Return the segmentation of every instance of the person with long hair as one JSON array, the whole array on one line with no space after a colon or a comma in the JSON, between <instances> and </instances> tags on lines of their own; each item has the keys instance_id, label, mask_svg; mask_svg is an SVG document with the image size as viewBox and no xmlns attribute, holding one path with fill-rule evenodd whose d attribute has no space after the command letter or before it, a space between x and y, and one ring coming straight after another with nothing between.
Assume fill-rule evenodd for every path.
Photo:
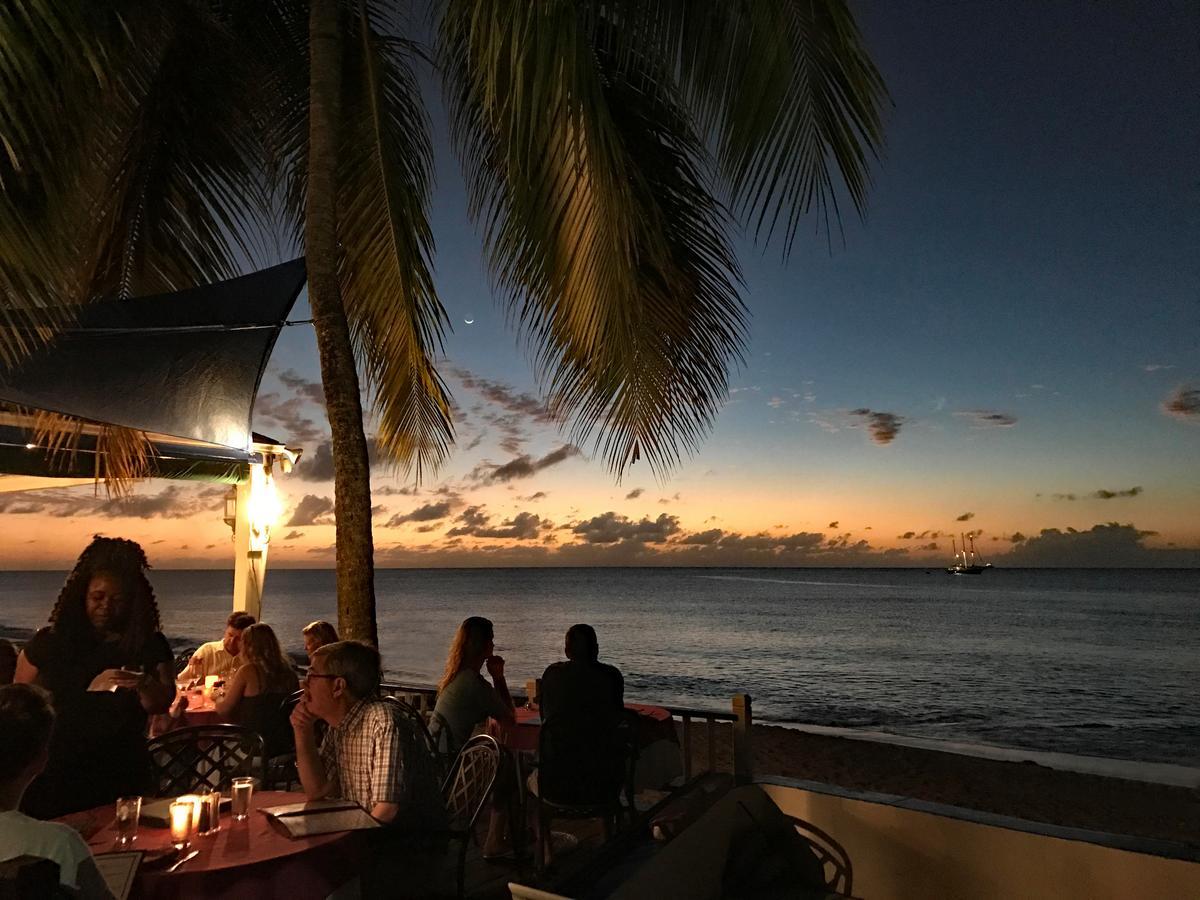
<instances>
[{"instance_id":1,"label":"person with long hair","mask_svg":"<svg viewBox=\"0 0 1200 900\"><path fill-rule=\"evenodd\" d=\"M494 631L492 621L482 617L472 616L463 621L458 628L451 643L444 672L438 686L438 694L430 730L448 754L454 754L470 737L475 727L490 717L503 724L515 724L515 707L506 682L504 672L505 660L494 653ZM485 665L493 681L489 685L480 671Z\"/></svg>"},{"instance_id":2,"label":"person with long hair","mask_svg":"<svg viewBox=\"0 0 1200 900\"><path fill-rule=\"evenodd\" d=\"M454 755L471 736L476 727L491 718L504 725L515 725L515 707L504 676L505 660L495 653L493 623L486 618L474 616L463 620L452 639L443 676L438 686L438 694L430 727L440 749ZM492 859L504 857L508 846L509 816L508 803L514 787L507 775L511 766L501 766L499 779L494 789L488 830L483 849L484 858ZM489 685L480 671L485 666L493 681Z\"/></svg>"},{"instance_id":3,"label":"person with long hair","mask_svg":"<svg viewBox=\"0 0 1200 900\"><path fill-rule=\"evenodd\" d=\"M18 656L15 683L35 683L51 692L58 719L47 768L26 793L24 803L30 813L45 819L110 802L120 795L141 793L150 767L145 745L147 715L165 712L174 698L173 655L163 634L155 594L145 573L150 567L143 549L134 541L96 536L81 554L66 581L50 615L50 624L37 632Z\"/></svg>"},{"instance_id":4,"label":"person with long hair","mask_svg":"<svg viewBox=\"0 0 1200 900\"><path fill-rule=\"evenodd\" d=\"M287 713L282 711L283 700L300 689L298 679L272 628L268 624L258 623L245 628L241 635L241 665L228 684L224 695L214 702L218 713L224 718L257 732L263 737L266 755L272 757L293 750L292 730Z\"/></svg>"}]
</instances>

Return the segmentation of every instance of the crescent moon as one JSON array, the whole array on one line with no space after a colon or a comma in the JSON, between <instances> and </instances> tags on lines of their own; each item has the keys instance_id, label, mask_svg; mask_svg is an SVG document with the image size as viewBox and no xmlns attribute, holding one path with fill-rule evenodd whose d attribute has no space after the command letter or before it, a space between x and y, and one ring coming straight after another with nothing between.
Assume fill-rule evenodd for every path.
<instances>
[{"instance_id":1,"label":"crescent moon","mask_svg":"<svg viewBox=\"0 0 1200 900\"><path fill-rule=\"evenodd\" d=\"M465 324L467 325L471 325L475 322L473 318L466 318L468 319L464 319Z\"/></svg>"}]
</instances>

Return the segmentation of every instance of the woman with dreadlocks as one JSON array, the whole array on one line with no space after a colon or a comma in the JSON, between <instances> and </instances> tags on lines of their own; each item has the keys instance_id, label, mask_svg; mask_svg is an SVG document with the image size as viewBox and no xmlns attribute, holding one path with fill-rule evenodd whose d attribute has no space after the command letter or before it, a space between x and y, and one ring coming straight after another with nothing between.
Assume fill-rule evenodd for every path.
<instances>
[{"instance_id":1,"label":"woman with dreadlocks","mask_svg":"<svg viewBox=\"0 0 1200 900\"><path fill-rule=\"evenodd\" d=\"M149 566L143 549L134 541L96 536L79 558L60 593L47 626L39 630L27 644L18 660L15 682L37 683L51 692L58 717L48 767L27 792L23 807L32 815L48 818L110 802L120 795L142 793L149 768L145 737L147 715L166 711L174 697L173 655L162 633L154 592L144 572Z\"/></svg>"}]
</instances>

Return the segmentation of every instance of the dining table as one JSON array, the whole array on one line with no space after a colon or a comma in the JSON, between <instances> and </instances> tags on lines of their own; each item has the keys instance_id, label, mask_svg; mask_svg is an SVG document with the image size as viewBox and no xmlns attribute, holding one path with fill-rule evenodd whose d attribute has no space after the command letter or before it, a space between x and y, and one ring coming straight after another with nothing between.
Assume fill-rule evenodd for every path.
<instances>
[{"instance_id":1,"label":"dining table","mask_svg":"<svg viewBox=\"0 0 1200 900\"><path fill-rule=\"evenodd\" d=\"M156 736L178 728L191 726L220 724L223 720L216 708L214 698L205 695L201 687L190 688L183 684L177 684L175 698L167 712L153 717L150 726L151 736Z\"/></svg>"},{"instance_id":2,"label":"dining table","mask_svg":"<svg viewBox=\"0 0 1200 900\"><path fill-rule=\"evenodd\" d=\"M682 761L679 740L671 713L666 708L647 704L626 703L625 708L638 714L635 734L638 750L638 758L635 768L634 789L660 789L682 773ZM504 729L502 741L510 750L524 754L536 754L540 737L541 721L540 710L523 706L516 709L516 726Z\"/></svg>"},{"instance_id":3,"label":"dining table","mask_svg":"<svg viewBox=\"0 0 1200 900\"><path fill-rule=\"evenodd\" d=\"M110 805L65 816L59 820L79 829L94 854L131 849L146 852L134 882L131 897L146 900L195 900L214 897L255 900L323 900L352 882L367 865L370 855L367 839L362 831L340 832L296 839L284 835L259 809L304 801L303 793L256 790L251 801L251 811L245 820L237 823L227 811L220 816L220 829L215 835L190 837L190 849L199 852L173 871L166 871L175 854L158 860L172 847L169 830L142 823L131 847L115 847L115 808Z\"/></svg>"}]
</instances>

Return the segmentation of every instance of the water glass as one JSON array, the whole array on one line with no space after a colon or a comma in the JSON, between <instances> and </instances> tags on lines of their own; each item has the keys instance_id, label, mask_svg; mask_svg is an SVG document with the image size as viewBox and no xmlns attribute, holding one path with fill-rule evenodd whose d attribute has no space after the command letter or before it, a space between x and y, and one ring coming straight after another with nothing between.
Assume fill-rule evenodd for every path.
<instances>
[{"instance_id":1,"label":"water glass","mask_svg":"<svg viewBox=\"0 0 1200 900\"><path fill-rule=\"evenodd\" d=\"M249 814L254 783L254 779L250 777L237 777L232 780L232 812L234 820L240 822L245 821Z\"/></svg>"},{"instance_id":2,"label":"water glass","mask_svg":"<svg viewBox=\"0 0 1200 900\"><path fill-rule=\"evenodd\" d=\"M126 847L136 840L142 800L142 796L132 796L130 797L119 797L116 801L116 844L121 847Z\"/></svg>"}]
</instances>

